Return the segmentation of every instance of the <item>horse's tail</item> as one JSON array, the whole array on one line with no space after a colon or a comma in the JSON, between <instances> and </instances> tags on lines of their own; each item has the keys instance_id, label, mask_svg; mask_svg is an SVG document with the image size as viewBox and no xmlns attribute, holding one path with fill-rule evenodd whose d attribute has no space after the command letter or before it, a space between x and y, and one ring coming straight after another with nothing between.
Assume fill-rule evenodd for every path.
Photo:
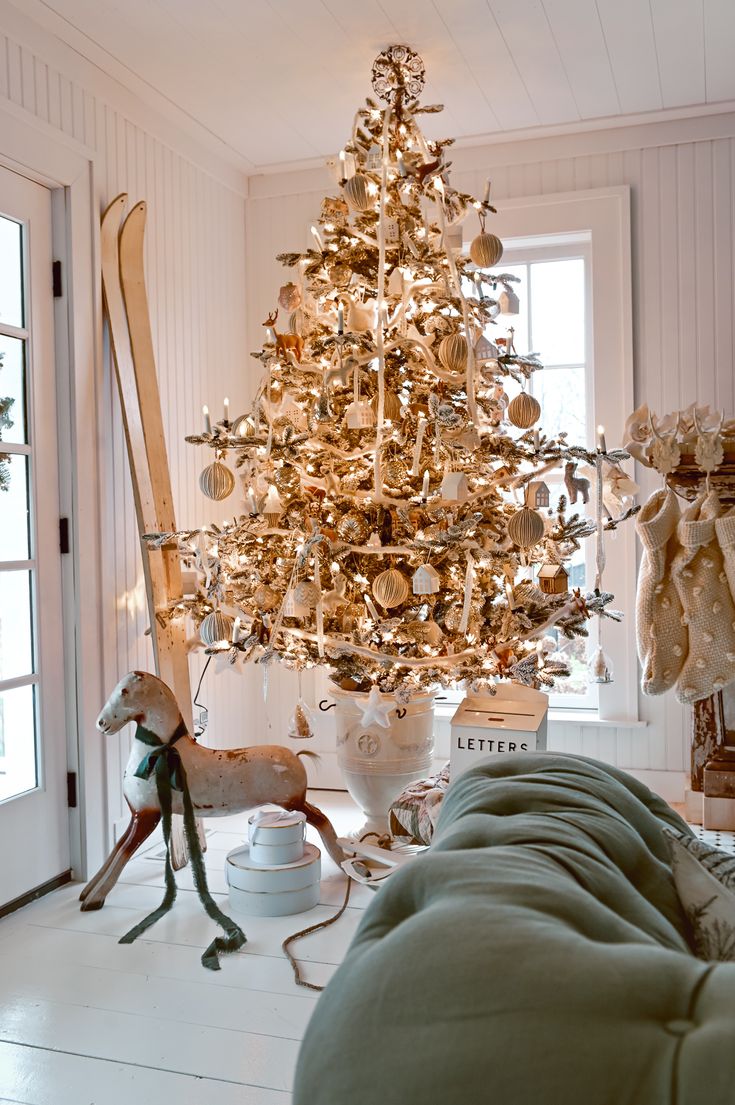
<instances>
[{"instance_id":1,"label":"horse's tail","mask_svg":"<svg viewBox=\"0 0 735 1105\"><path fill-rule=\"evenodd\" d=\"M305 750L300 750L295 753L295 755L300 757L305 756L315 760L317 764L321 763L321 758L316 752Z\"/></svg>"}]
</instances>

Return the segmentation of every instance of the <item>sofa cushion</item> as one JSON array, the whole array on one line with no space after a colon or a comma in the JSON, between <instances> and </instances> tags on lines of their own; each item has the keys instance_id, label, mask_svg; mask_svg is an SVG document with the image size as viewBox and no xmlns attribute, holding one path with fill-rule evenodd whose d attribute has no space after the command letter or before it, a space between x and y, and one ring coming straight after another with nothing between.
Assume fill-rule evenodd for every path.
<instances>
[{"instance_id":1,"label":"sofa cushion","mask_svg":"<svg viewBox=\"0 0 735 1105\"><path fill-rule=\"evenodd\" d=\"M691 926L696 954L705 960L735 962L735 857L696 839L667 828L666 833L671 846L673 875L678 895Z\"/></svg>"},{"instance_id":2,"label":"sofa cushion","mask_svg":"<svg viewBox=\"0 0 735 1105\"><path fill-rule=\"evenodd\" d=\"M735 1080L735 965L709 966L692 956L687 941L688 926L674 888L662 822L687 834L687 826L664 802L622 771L582 758L537 753L497 756L460 776L445 795L432 848L386 882L366 912L345 959L319 1001L302 1044L295 1082L294 1105L464 1105L485 1102L499 1105L731 1105Z\"/></svg>"}]
</instances>

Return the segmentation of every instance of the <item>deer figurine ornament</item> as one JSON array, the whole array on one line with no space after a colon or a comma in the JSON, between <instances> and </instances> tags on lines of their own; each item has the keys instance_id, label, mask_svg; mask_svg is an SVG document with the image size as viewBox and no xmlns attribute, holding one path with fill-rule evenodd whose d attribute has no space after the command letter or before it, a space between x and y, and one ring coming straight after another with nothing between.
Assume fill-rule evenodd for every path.
<instances>
[{"instance_id":1,"label":"deer figurine ornament","mask_svg":"<svg viewBox=\"0 0 735 1105\"><path fill-rule=\"evenodd\" d=\"M272 329L275 339L276 351L281 354L287 359L290 352L294 353L296 361L300 363L303 354L304 340L302 336L298 334L292 334L280 333L275 330L275 325L278 315L278 308L267 317L267 319L261 324L265 327Z\"/></svg>"},{"instance_id":2,"label":"deer figurine ornament","mask_svg":"<svg viewBox=\"0 0 735 1105\"><path fill-rule=\"evenodd\" d=\"M316 827L329 854L339 866L346 858L328 817L306 800L307 774L299 757L314 753L292 751L276 744L230 749L212 749L198 744L188 733L172 691L161 680L149 673L134 671L127 674L114 689L97 720L97 728L105 735L117 732L132 720L138 727L124 775L123 792L132 814L130 824L102 867L80 894L81 910L99 910L137 848L148 838L162 818L157 760L167 756L171 780L169 792L172 813L186 813L186 799L190 797L194 813L206 817L229 815L269 803L305 813L307 822ZM186 779L176 780L177 765L182 767ZM170 758L175 745L175 759Z\"/></svg>"}]
</instances>

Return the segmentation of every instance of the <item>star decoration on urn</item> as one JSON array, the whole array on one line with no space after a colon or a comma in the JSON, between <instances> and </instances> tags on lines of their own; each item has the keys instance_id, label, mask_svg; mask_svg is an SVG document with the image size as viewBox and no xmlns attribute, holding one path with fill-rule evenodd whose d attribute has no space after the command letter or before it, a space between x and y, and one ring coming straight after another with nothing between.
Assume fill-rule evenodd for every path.
<instances>
[{"instance_id":1,"label":"star decoration on urn","mask_svg":"<svg viewBox=\"0 0 735 1105\"><path fill-rule=\"evenodd\" d=\"M385 695L374 684L363 707L363 712L361 722L364 727L374 724L386 729L390 727L389 715L396 707L394 695Z\"/></svg>"}]
</instances>

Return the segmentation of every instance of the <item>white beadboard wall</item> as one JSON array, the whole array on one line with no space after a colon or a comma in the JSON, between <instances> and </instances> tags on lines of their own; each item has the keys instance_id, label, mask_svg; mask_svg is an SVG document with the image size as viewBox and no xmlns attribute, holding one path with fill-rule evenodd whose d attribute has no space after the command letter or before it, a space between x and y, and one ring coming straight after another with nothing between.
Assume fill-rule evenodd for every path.
<instances>
[{"instance_id":1,"label":"white beadboard wall","mask_svg":"<svg viewBox=\"0 0 735 1105\"><path fill-rule=\"evenodd\" d=\"M688 405L694 398L734 412L733 330L735 191L735 116L725 115L529 141L453 149L453 178L459 187L481 195L486 177L492 178L494 201L501 208L503 198L567 192L623 184L631 188L635 397L661 412ZM277 252L306 246L324 192L335 188L327 170L305 170L251 178L248 206L248 323L252 342L284 276L274 259ZM649 724L638 728L552 722L549 742L554 749L594 756L638 772L673 798L678 797L688 765L689 712L670 695L657 698L640 697L640 718ZM336 779L330 723L323 721L319 728L325 763L320 776L327 784ZM277 705L291 696L274 694L270 714L276 731L286 722ZM632 618L634 595L617 597ZM638 473L645 493L654 486L646 472ZM445 721L438 724L438 752L443 751Z\"/></svg>"},{"instance_id":2,"label":"white beadboard wall","mask_svg":"<svg viewBox=\"0 0 735 1105\"><path fill-rule=\"evenodd\" d=\"M201 405L208 402L214 418L221 417L223 396L229 395L234 415L245 409L250 383L245 333L245 181L238 172L213 172L207 151L187 142L165 141L161 136L174 129L150 113L151 129L141 124L142 108L135 123L108 100L120 102L115 90L90 74L90 87L68 77L81 71L77 56L71 56L61 72L47 61L58 54L57 44L27 27L18 38L0 33L0 103L24 114L30 124L48 128L88 154L94 166L95 201L100 212L115 195L125 190L132 201L147 200L146 265L152 325L177 520L180 525L194 526L230 517L241 508L237 492L220 505L205 499L198 487L198 471L212 459L210 451L186 445L183 436L202 427ZM100 404L98 429L102 469L104 636L102 644L106 687L110 688L131 668L153 668L140 553L118 395L105 340L99 383ZM253 680L252 673L241 680L208 676L203 696L210 711L211 731L221 743L236 745L249 741L251 733L239 732L232 720L243 716L242 689ZM109 837L127 816L119 786L130 742L130 731L105 739ZM13 13L0 7L0 31ZM197 656L191 666L195 680L202 661ZM79 719L87 731L95 718Z\"/></svg>"}]
</instances>

